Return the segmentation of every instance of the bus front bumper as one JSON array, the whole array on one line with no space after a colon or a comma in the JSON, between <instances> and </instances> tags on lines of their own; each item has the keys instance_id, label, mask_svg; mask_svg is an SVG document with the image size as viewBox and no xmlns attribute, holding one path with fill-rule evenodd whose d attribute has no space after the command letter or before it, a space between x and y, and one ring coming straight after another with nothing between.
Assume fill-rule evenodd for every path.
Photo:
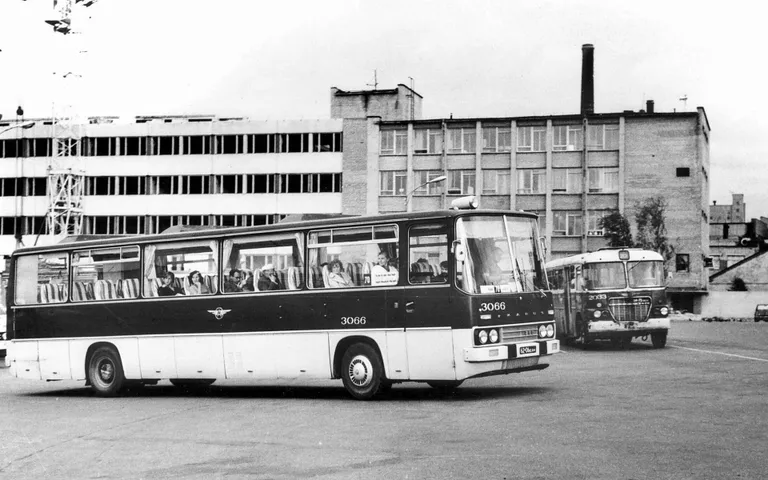
<instances>
[{"instance_id":1,"label":"bus front bumper","mask_svg":"<svg viewBox=\"0 0 768 480\"><path fill-rule=\"evenodd\" d=\"M669 318L650 318L644 322L629 322L599 321L591 321L588 326L589 334L628 332L638 333L654 331L667 330L671 327Z\"/></svg>"},{"instance_id":2,"label":"bus front bumper","mask_svg":"<svg viewBox=\"0 0 768 480\"><path fill-rule=\"evenodd\" d=\"M545 356L546 355L551 355L560 351L560 345L559 340L543 340L516 344L469 348L464 348L464 360L467 362L489 362L503 360Z\"/></svg>"}]
</instances>

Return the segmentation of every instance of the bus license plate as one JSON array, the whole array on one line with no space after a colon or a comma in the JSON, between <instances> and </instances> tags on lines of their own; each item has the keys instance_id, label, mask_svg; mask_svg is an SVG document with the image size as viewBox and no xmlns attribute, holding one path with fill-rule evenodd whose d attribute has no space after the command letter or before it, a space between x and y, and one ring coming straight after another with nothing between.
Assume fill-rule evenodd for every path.
<instances>
[{"instance_id":1,"label":"bus license plate","mask_svg":"<svg viewBox=\"0 0 768 480\"><path fill-rule=\"evenodd\" d=\"M535 345L522 345L518 346L518 357L533 355L538 355L538 345L534 344Z\"/></svg>"}]
</instances>

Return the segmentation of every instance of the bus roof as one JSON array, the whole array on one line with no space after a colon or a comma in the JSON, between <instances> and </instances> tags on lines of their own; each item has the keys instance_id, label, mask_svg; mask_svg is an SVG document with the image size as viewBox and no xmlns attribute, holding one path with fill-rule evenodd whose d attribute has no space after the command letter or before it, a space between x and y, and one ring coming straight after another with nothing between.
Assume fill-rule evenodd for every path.
<instances>
[{"instance_id":1,"label":"bus roof","mask_svg":"<svg viewBox=\"0 0 768 480\"><path fill-rule=\"evenodd\" d=\"M12 255L95 247L142 244L163 241L215 238L229 235L236 236L260 233L271 233L309 229L354 226L360 224L372 224L389 223L399 221L453 218L463 216L501 214L537 218L535 214L529 212L501 210L477 209L447 210L408 212L363 216L346 216L340 215L330 218L304 220L297 216L290 216L281 222L275 224L243 227L214 227L184 231L175 231L157 234L101 236L97 239L85 239L72 241L65 239L56 244L43 246L24 247L14 251Z\"/></svg>"},{"instance_id":2,"label":"bus roof","mask_svg":"<svg viewBox=\"0 0 768 480\"><path fill-rule=\"evenodd\" d=\"M612 262L620 261L619 254L620 251L625 251L629 253L628 261L663 261L663 257L659 253L652 251L635 248L626 248L624 249L602 249L594 252L590 252L553 260L546 263L547 269L573 265L589 263Z\"/></svg>"}]
</instances>

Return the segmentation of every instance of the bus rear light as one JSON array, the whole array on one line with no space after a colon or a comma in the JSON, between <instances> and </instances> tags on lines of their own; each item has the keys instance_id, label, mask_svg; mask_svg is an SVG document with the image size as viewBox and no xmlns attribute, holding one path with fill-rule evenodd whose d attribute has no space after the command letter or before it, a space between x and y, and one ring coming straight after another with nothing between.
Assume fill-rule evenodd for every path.
<instances>
[{"instance_id":1,"label":"bus rear light","mask_svg":"<svg viewBox=\"0 0 768 480\"><path fill-rule=\"evenodd\" d=\"M546 329L547 337L554 337L554 327L551 323L550 325L547 325Z\"/></svg>"}]
</instances>

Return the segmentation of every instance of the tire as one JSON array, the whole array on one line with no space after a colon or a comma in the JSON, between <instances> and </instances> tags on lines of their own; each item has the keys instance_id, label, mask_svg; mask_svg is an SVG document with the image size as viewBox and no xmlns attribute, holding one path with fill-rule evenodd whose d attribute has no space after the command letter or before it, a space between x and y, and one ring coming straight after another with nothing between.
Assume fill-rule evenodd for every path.
<instances>
[{"instance_id":1,"label":"tire","mask_svg":"<svg viewBox=\"0 0 768 480\"><path fill-rule=\"evenodd\" d=\"M91 356L88 363L88 380L92 388L98 396L102 396L109 397L118 395L122 390L125 384L125 380L122 363L118 353L112 346L103 346L96 349Z\"/></svg>"},{"instance_id":2,"label":"tire","mask_svg":"<svg viewBox=\"0 0 768 480\"><path fill-rule=\"evenodd\" d=\"M350 395L356 399L363 400L369 400L379 393L385 380L382 362L374 348L367 344L359 343L350 346L344 354L341 364L341 375L344 386Z\"/></svg>"},{"instance_id":3,"label":"tire","mask_svg":"<svg viewBox=\"0 0 768 480\"><path fill-rule=\"evenodd\" d=\"M191 389L196 389L208 387L214 383L216 379L171 379L170 381L172 385L178 388Z\"/></svg>"},{"instance_id":4,"label":"tire","mask_svg":"<svg viewBox=\"0 0 768 480\"><path fill-rule=\"evenodd\" d=\"M652 344L654 348L664 348L666 344L667 336L667 331L663 332L651 333L651 338Z\"/></svg>"},{"instance_id":5,"label":"tire","mask_svg":"<svg viewBox=\"0 0 768 480\"><path fill-rule=\"evenodd\" d=\"M463 382L463 380L456 380L452 381L432 381L426 382L429 386L435 389L446 392L450 392L456 390Z\"/></svg>"}]
</instances>

